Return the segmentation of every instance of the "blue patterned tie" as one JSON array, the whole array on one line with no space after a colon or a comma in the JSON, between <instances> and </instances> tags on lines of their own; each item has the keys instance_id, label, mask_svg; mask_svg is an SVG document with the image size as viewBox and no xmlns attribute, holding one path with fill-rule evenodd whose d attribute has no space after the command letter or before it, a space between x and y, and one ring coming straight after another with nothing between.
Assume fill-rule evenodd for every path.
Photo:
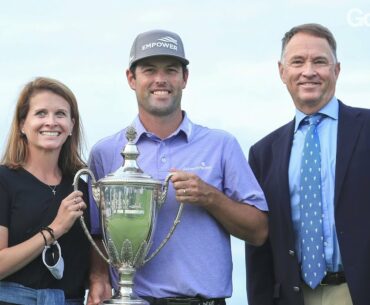
<instances>
[{"instance_id":1,"label":"blue patterned tie","mask_svg":"<svg viewBox=\"0 0 370 305\"><path fill-rule=\"evenodd\" d=\"M321 115L306 117L305 121L309 123L302 154L301 168L300 191L301 246L302 254L301 258L302 277L308 286L314 288L319 284L326 273L326 268L323 244L322 202L321 179L321 167L320 144L317 130L317 126L324 117Z\"/></svg>"}]
</instances>

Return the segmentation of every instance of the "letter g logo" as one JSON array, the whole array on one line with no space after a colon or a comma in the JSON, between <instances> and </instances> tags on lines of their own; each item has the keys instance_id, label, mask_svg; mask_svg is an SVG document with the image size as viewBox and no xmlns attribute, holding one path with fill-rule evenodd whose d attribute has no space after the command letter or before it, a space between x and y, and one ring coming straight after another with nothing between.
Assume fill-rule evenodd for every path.
<instances>
[{"instance_id":1,"label":"letter g logo","mask_svg":"<svg viewBox=\"0 0 370 305\"><path fill-rule=\"evenodd\" d=\"M348 24L352 27L361 27L365 26L370 27L370 13L364 13L361 9L357 8L353 8L349 10L347 14L347 20Z\"/></svg>"}]
</instances>

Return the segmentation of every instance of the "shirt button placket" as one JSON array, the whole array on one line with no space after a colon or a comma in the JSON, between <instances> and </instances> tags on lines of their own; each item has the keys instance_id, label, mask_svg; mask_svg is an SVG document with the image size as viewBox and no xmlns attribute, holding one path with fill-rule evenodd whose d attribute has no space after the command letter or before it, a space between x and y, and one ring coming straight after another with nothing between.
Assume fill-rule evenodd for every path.
<instances>
[{"instance_id":1,"label":"shirt button placket","mask_svg":"<svg viewBox=\"0 0 370 305\"><path fill-rule=\"evenodd\" d=\"M165 141L161 141L158 154L158 167L160 171L165 172L169 171L170 169L169 155L168 146Z\"/></svg>"}]
</instances>

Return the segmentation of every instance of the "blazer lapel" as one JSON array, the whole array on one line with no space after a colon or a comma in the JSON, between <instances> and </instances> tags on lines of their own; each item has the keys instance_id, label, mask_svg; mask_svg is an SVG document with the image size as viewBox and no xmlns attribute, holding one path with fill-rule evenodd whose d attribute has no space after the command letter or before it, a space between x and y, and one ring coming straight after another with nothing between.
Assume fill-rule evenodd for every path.
<instances>
[{"instance_id":1,"label":"blazer lapel","mask_svg":"<svg viewBox=\"0 0 370 305\"><path fill-rule=\"evenodd\" d=\"M360 133L361 127L362 129L363 122L360 118L360 112L353 108L349 107L345 105L341 102L339 102L338 132L337 145L336 168L335 188L334 205L335 207L337 205L340 192L349 163Z\"/></svg>"},{"instance_id":2,"label":"blazer lapel","mask_svg":"<svg viewBox=\"0 0 370 305\"><path fill-rule=\"evenodd\" d=\"M288 220L287 225L291 226L291 206L290 202L289 179L289 174L288 176L290 155L294 129L294 120L284 126L279 137L272 143L272 147L273 159L276 165L275 172L276 176L275 178L279 183L280 187L278 199L284 218Z\"/></svg>"}]
</instances>

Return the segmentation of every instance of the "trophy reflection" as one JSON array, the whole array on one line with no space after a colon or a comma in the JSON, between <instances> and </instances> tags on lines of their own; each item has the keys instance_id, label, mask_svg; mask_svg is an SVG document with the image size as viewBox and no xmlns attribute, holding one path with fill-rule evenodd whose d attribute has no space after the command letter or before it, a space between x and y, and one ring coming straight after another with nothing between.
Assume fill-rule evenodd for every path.
<instances>
[{"instance_id":1,"label":"trophy reflection","mask_svg":"<svg viewBox=\"0 0 370 305\"><path fill-rule=\"evenodd\" d=\"M103 254L92 238L82 215L80 219L83 228L88 238L101 257L109 264L118 270L119 276L119 289L112 298L103 302L105 304L147 305L149 303L133 294L133 279L136 269L154 257L168 241L180 220L183 207L181 202L173 224L167 235L156 250L148 257L147 256L150 249L157 219L158 213L167 196L170 174L166 178L163 184L147 175L140 168L136 162L139 152L134 142L136 135L135 127L127 127L126 134L128 142L121 153L124 159L124 165L115 172L96 182L94 175L89 169L82 169L77 172L74 178L74 189L77 190L79 177L84 174L90 175L92 182L92 193L98 207L103 236L102 240L108 257Z\"/></svg>"}]
</instances>

